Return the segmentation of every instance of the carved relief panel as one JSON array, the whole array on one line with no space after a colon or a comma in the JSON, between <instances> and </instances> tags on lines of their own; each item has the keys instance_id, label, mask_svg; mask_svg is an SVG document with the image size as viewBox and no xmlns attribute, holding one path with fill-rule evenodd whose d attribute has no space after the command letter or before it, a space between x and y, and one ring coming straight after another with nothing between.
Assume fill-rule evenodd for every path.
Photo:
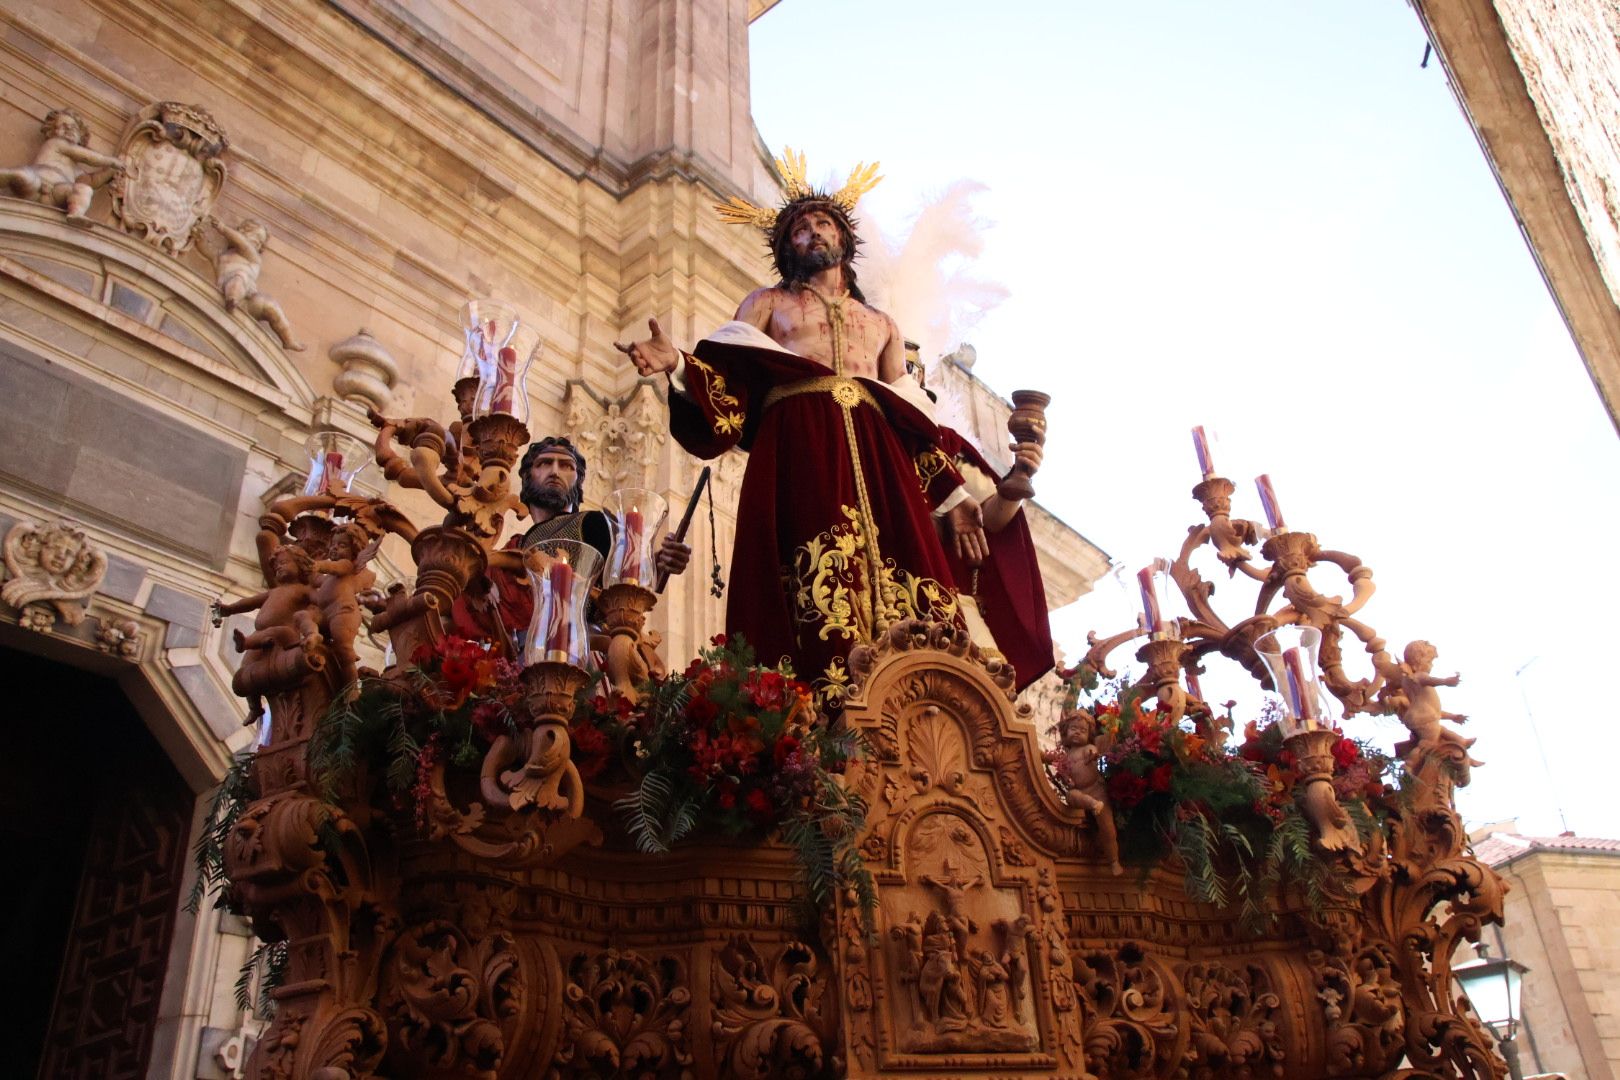
<instances>
[{"instance_id":1,"label":"carved relief panel","mask_svg":"<svg viewBox=\"0 0 1620 1080\"><path fill-rule=\"evenodd\" d=\"M1078 1045L1062 1048L1066 1028L1078 1033L1076 1001L1052 861L1015 822L1027 816L1007 804L992 760L975 760L978 729L1000 725L993 699L1006 691L972 666L951 672L920 670L858 693L845 719L864 730L874 752L848 779L870 799L869 828L860 846L877 885L876 935L864 933L857 905L847 901L840 909L839 956L846 993L845 1041L850 1076L871 1076L902 1071L930 1076L1001 1075L1081 1076L1084 1063Z\"/></svg>"}]
</instances>

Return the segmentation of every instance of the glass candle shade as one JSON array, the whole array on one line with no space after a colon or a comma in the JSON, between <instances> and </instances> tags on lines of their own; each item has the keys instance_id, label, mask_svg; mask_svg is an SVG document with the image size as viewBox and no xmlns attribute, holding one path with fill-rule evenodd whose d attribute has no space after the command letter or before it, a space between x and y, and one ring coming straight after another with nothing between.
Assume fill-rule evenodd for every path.
<instances>
[{"instance_id":1,"label":"glass candle shade","mask_svg":"<svg viewBox=\"0 0 1620 1080\"><path fill-rule=\"evenodd\" d=\"M354 480L372 461L372 449L351 436L333 431L323 431L311 435L305 444L310 460L310 469L302 494L307 496L320 494L341 495L349 493Z\"/></svg>"},{"instance_id":2,"label":"glass candle shade","mask_svg":"<svg viewBox=\"0 0 1620 1080\"><path fill-rule=\"evenodd\" d=\"M640 488L627 488L614 491L605 501L602 510L609 518L613 531L613 540L604 573L604 586L624 583L652 587L656 579L656 559L660 533L667 519L667 502L655 492Z\"/></svg>"},{"instance_id":3,"label":"glass candle shade","mask_svg":"<svg viewBox=\"0 0 1620 1080\"><path fill-rule=\"evenodd\" d=\"M1137 576L1146 628L1154 639L1180 639L1179 623L1169 614L1170 595L1167 583L1168 562L1161 557L1138 571Z\"/></svg>"},{"instance_id":4,"label":"glass candle shade","mask_svg":"<svg viewBox=\"0 0 1620 1080\"><path fill-rule=\"evenodd\" d=\"M512 415L525 424L530 416L526 384L527 371L541 348L537 330L525 323L511 305L492 300L472 300L465 306L463 319L466 347L458 377L477 376L478 386L472 413L474 417L497 413Z\"/></svg>"},{"instance_id":5,"label":"glass candle shade","mask_svg":"<svg viewBox=\"0 0 1620 1080\"><path fill-rule=\"evenodd\" d=\"M533 593L533 615L523 653L524 666L546 661L564 662L587 668L590 662L589 628L586 617L591 588L602 561L601 555L594 547L579 541L555 539L540 541L524 550L524 560Z\"/></svg>"},{"instance_id":6,"label":"glass candle shade","mask_svg":"<svg viewBox=\"0 0 1620 1080\"><path fill-rule=\"evenodd\" d=\"M1294 731L1318 730L1327 726L1322 690L1317 675L1321 632L1314 627L1290 625L1280 627L1257 638L1254 644L1255 650L1267 667L1275 689L1282 699Z\"/></svg>"}]
</instances>

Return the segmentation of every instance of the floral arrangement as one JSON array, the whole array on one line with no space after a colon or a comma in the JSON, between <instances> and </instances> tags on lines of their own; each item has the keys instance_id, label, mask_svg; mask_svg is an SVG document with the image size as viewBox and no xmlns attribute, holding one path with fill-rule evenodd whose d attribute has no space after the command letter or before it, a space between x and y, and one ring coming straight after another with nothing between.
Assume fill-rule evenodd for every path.
<instances>
[{"instance_id":1,"label":"floral arrangement","mask_svg":"<svg viewBox=\"0 0 1620 1080\"><path fill-rule=\"evenodd\" d=\"M1314 854L1310 825L1295 804L1296 762L1284 743L1280 702L1269 701L1259 721L1247 722L1240 743L1230 740L1231 716L1217 717L1205 702L1189 701L1185 715L1175 724L1166 710L1145 706L1141 694L1113 685L1087 709L1097 720L1095 742L1118 837L1121 861L1146 871L1174 853L1185 866L1188 895L1220 906L1241 905L1244 916L1256 922L1264 919L1264 900L1285 882L1298 887L1314 912L1323 909L1331 865ZM1334 749L1336 795L1365 838L1374 831L1388 789L1384 781L1395 765L1376 748L1341 735ZM1065 751L1058 749L1046 752L1047 772L1060 791L1070 787Z\"/></svg>"},{"instance_id":2,"label":"floral arrangement","mask_svg":"<svg viewBox=\"0 0 1620 1080\"><path fill-rule=\"evenodd\" d=\"M644 852L665 852L681 838L706 828L731 836L779 834L798 852L812 902L825 903L837 887L852 886L862 899L876 896L853 843L866 815L864 803L837 779L859 748L853 735L833 733L815 709L810 689L786 665L762 667L744 642L717 637L685 670L642 685L639 703L597 686L580 693L571 727L572 757L583 779L604 788L631 789L614 803L630 836ZM418 649L403 679L362 678L352 699L336 702L314 732L310 767L329 802L380 762L382 780L396 809L426 829L431 777L436 766L476 768L498 736L516 730L523 695L519 665L499 657L477 641L451 636Z\"/></svg>"},{"instance_id":3,"label":"floral arrangement","mask_svg":"<svg viewBox=\"0 0 1620 1080\"><path fill-rule=\"evenodd\" d=\"M774 667L761 665L745 641L720 635L684 670L646 683L636 705L612 693L599 693L583 703L573 726L576 763L587 778L600 775L612 764L614 746L633 779L632 789L615 804L631 836L644 852L661 852L705 825L730 836L779 834L797 851L813 903L826 904L837 887L852 887L865 910L875 909L875 891L853 842L865 823L864 800L844 787L839 776L861 749L853 732L834 733L815 709L811 687L797 679L786 661Z\"/></svg>"},{"instance_id":4,"label":"floral arrangement","mask_svg":"<svg viewBox=\"0 0 1620 1080\"><path fill-rule=\"evenodd\" d=\"M317 726L311 748L311 771L330 802L357 776L361 763L383 762L382 777L396 809L411 814L419 830L426 825L429 779L436 765L475 768L498 736L515 731L523 694L517 664L496 655L480 642L448 635L432 645L419 645L402 680L362 677L350 700L339 699Z\"/></svg>"}]
</instances>

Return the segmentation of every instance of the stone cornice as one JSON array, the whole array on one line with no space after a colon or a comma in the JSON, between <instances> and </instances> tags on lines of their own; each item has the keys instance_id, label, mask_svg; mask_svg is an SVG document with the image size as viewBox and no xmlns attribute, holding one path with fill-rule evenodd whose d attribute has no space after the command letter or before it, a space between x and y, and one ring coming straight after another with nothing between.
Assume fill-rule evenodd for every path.
<instances>
[{"instance_id":1,"label":"stone cornice","mask_svg":"<svg viewBox=\"0 0 1620 1080\"><path fill-rule=\"evenodd\" d=\"M1414 0L1413 6L1445 70L1446 77L1508 201L1613 423L1620 428L1620 309L1608 287L1566 184L1564 174L1491 0Z\"/></svg>"}]
</instances>

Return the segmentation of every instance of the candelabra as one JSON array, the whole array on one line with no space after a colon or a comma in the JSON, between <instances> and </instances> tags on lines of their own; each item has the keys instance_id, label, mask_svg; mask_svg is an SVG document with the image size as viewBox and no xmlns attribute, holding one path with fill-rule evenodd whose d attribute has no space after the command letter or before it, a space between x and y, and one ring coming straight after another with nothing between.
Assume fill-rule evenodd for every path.
<instances>
[{"instance_id":1,"label":"candelabra","mask_svg":"<svg viewBox=\"0 0 1620 1080\"><path fill-rule=\"evenodd\" d=\"M472 857L488 872L509 872L554 858L600 833L583 815L585 794L569 740L576 695L591 678L592 636L585 618L601 556L586 545L553 540L526 550L499 546L509 513L527 513L511 490L511 474L528 439L525 373L539 346L512 307L479 300L466 308L466 357L453 391L458 416L450 423L368 413L377 434L371 451L347 436L324 432L310 439L311 470L301 494L275 502L261 520L258 547L268 589L260 595L216 608L215 617L257 610L254 631L236 636L244 657L234 683L264 724L249 783L252 798L232 824L223 855L233 903L254 919L256 934L290 944L277 1016L249 1063L255 1075L302 1074L317 1063L341 1059L360 1074L378 1066L387 1025L373 1009L348 1007L376 977L380 946L375 923L391 888L373 872L369 823L379 812L363 767L332 790L333 778L316 773L310 752L319 727L363 692L398 700L397 709L419 708L422 692L416 673L466 620L494 627L473 663L521 663L520 692L475 767L422 753L416 774L417 822L397 826L400 859L422 860L428 874L446 849ZM617 519L623 552L609 595L609 630L640 662L611 647L609 675L627 683L650 668L644 619L657 597L638 583L653 572L639 513L655 508L649 492ZM370 456L388 481L423 492L445 512L440 522L420 529L387 500L355 494L351 487ZM406 541L416 566L413 582L378 593L368 564L388 534ZM491 579L502 574L509 590L526 572L533 592L534 617L525 634L506 632ZM361 671L353 647L368 609L370 635L385 635L393 661L382 674ZM467 1029L488 1034L494 1015Z\"/></svg>"}]
</instances>

